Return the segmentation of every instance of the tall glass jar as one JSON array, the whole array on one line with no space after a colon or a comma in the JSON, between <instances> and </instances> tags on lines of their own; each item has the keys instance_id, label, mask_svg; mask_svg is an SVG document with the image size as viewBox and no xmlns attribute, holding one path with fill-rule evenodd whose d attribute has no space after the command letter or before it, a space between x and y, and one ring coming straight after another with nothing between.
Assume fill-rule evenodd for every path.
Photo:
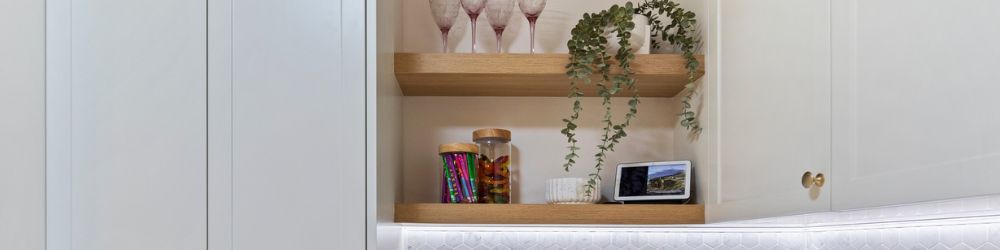
<instances>
[{"instance_id":1,"label":"tall glass jar","mask_svg":"<svg viewBox=\"0 0 1000 250\"><path fill-rule=\"evenodd\" d=\"M511 172L512 168L511 161L511 131L503 129L489 128L491 129L480 129L473 132L473 140L478 145L479 151L479 164L478 166L480 203L511 203Z\"/></svg>"}]
</instances>

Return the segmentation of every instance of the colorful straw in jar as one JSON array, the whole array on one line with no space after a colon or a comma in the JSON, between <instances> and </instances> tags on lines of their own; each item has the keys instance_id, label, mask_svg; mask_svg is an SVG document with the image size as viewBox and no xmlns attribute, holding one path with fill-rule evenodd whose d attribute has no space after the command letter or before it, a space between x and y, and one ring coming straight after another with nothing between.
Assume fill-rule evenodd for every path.
<instances>
[{"instance_id":1,"label":"colorful straw in jar","mask_svg":"<svg viewBox=\"0 0 1000 250\"><path fill-rule=\"evenodd\" d=\"M475 144L465 143L448 143L439 146L439 154L441 158L442 166L441 203L477 203L479 194L477 188L477 176L476 167L478 148Z\"/></svg>"}]
</instances>

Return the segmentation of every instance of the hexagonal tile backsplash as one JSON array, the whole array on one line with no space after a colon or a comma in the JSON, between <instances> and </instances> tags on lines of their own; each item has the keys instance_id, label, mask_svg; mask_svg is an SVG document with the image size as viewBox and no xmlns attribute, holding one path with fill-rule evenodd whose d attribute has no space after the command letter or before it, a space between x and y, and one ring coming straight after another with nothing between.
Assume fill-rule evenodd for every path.
<instances>
[{"instance_id":1,"label":"hexagonal tile backsplash","mask_svg":"<svg viewBox=\"0 0 1000 250\"><path fill-rule=\"evenodd\" d=\"M815 214L706 225L662 228L555 228L533 227L456 227L404 226L403 231L403 244L406 249L996 249L1000 250L1000 195L840 212Z\"/></svg>"}]
</instances>

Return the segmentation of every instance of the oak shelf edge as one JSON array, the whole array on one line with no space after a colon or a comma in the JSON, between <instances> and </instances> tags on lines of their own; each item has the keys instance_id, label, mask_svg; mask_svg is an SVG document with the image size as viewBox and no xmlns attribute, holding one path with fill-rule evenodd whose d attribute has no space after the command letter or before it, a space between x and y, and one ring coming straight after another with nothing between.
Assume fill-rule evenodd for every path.
<instances>
[{"instance_id":1,"label":"oak shelf edge","mask_svg":"<svg viewBox=\"0 0 1000 250\"><path fill-rule=\"evenodd\" d=\"M536 204L451 204L429 203L413 203L411 204L396 204L395 215L395 222L400 223L461 224L555 224L628 225L666 225L705 224L704 206L697 204L690 205L616 204L562 205Z\"/></svg>"},{"instance_id":2,"label":"oak shelf edge","mask_svg":"<svg viewBox=\"0 0 1000 250\"><path fill-rule=\"evenodd\" d=\"M569 80L565 74L565 66L569 61L569 54L480 54L456 53L395 53L395 75L404 96L519 96L564 97L568 95ZM686 61L681 54L638 54L632 64L633 71L638 79L638 86L641 97L672 97L682 91L687 83ZM596 86L587 84L583 89L587 96L596 96ZM704 75L704 57L699 55L698 60L702 63L697 78ZM631 95L623 92L621 96Z\"/></svg>"}]
</instances>

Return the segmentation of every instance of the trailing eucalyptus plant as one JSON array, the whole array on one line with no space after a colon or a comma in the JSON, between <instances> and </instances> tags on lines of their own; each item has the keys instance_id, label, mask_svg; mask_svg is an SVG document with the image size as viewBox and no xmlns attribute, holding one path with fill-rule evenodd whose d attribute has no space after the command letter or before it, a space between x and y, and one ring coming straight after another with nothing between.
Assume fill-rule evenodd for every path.
<instances>
[{"instance_id":1,"label":"trailing eucalyptus plant","mask_svg":"<svg viewBox=\"0 0 1000 250\"><path fill-rule=\"evenodd\" d=\"M584 94L579 84L597 84L598 94L602 99L604 132L595 154L596 164L588 182L586 192L588 196L592 195L600 178L599 174L604 165L607 154L614 151L614 147L627 135L625 130L638 112L639 92L635 85L636 80L630 66L635 56L630 47L630 32L635 26L633 15L640 14L649 18L652 31L651 37L653 49L661 46L656 38L663 39L680 49L687 61L686 65L688 81L685 87L681 113L679 115L681 125L696 135L701 129L691 101L695 93L695 82L699 63L694 56L700 41L695 31L697 25L694 13L683 9L671 0L646 0L635 7L630 1L623 6L615 5L598 13L586 13L572 30L571 37L567 44L570 54L570 62L566 67L566 74L571 80L569 97L574 99L571 116L563 120L567 126L560 132L567 137L569 153L565 156L564 171L569 171L579 157L576 135L577 121L582 110L581 99ZM611 102L612 96L626 91L632 95L628 102L629 109L621 123L614 123ZM620 47L613 58L607 51L608 38L604 36L607 30L613 31L618 40ZM658 19L661 15L671 18L669 24ZM611 74L614 65L621 69L621 73ZM592 74L601 74L596 83L592 81Z\"/></svg>"}]
</instances>

